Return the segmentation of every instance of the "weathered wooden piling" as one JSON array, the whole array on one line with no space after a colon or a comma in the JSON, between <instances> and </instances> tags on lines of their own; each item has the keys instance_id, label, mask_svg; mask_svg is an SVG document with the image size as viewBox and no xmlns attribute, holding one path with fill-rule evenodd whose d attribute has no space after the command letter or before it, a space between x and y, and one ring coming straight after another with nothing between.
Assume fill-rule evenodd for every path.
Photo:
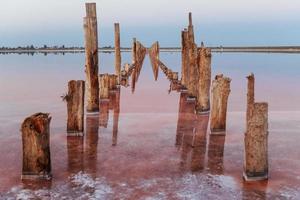
<instances>
[{"instance_id":1,"label":"weathered wooden piling","mask_svg":"<svg viewBox=\"0 0 300 200\"><path fill-rule=\"evenodd\" d=\"M159 45L158 41L154 43L149 50L149 55L151 63L154 76L155 81L157 81L159 70L158 62L159 58Z\"/></svg>"},{"instance_id":2,"label":"weathered wooden piling","mask_svg":"<svg viewBox=\"0 0 300 200\"><path fill-rule=\"evenodd\" d=\"M109 74L105 73L107 74L100 74L99 77L99 87L100 85L99 97L101 100L106 99L110 98L109 97Z\"/></svg>"},{"instance_id":3,"label":"weathered wooden piling","mask_svg":"<svg viewBox=\"0 0 300 200\"><path fill-rule=\"evenodd\" d=\"M136 41L137 43L136 38L133 38L132 53L132 62L133 64L136 63L137 58L136 47Z\"/></svg>"},{"instance_id":4,"label":"weathered wooden piling","mask_svg":"<svg viewBox=\"0 0 300 200\"><path fill-rule=\"evenodd\" d=\"M120 30L119 23L115 23L114 25L115 37L115 72L118 78L118 84L120 83L121 75L121 59L120 42Z\"/></svg>"},{"instance_id":5,"label":"weathered wooden piling","mask_svg":"<svg viewBox=\"0 0 300 200\"><path fill-rule=\"evenodd\" d=\"M87 112L99 112L99 94L98 71L98 39L97 24L96 7L96 3L86 3L86 16L84 19L85 46L85 57L86 55L85 62L86 81L87 95Z\"/></svg>"},{"instance_id":6,"label":"weathered wooden piling","mask_svg":"<svg viewBox=\"0 0 300 200\"><path fill-rule=\"evenodd\" d=\"M211 50L208 48L201 47L198 51L198 63L199 73L198 88L197 99L197 103L196 107L197 113L204 113L209 111L210 109L210 96L211 76Z\"/></svg>"},{"instance_id":7,"label":"weathered wooden piling","mask_svg":"<svg viewBox=\"0 0 300 200\"><path fill-rule=\"evenodd\" d=\"M181 52L182 56L182 61L181 78L181 84L187 87L188 82L189 78L189 71L188 69L189 65L188 48L188 31L185 29L186 30L182 31L181 36L182 41L181 42L182 48Z\"/></svg>"},{"instance_id":8,"label":"weathered wooden piling","mask_svg":"<svg viewBox=\"0 0 300 200\"><path fill-rule=\"evenodd\" d=\"M245 135L245 140L244 138L245 146L244 168L244 172L243 176L246 181L250 181L263 180L268 178L268 103L254 103L252 113L250 116L248 123L248 129Z\"/></svg>"},{"instance_id":9,"label":"weathered wooden piling","mask_svg":"<svg viewBox=\"0 0 300 200\"><path fill-rule=\"evenodd\" d=\"M114 74L110 74L109 77L109 90L111 91L116 89L118 84L118 76Z\"/></svg>"},{"instance_id":10,"label":"weathered wooden piling","mask_svg":"<svg viewBox=\"0 0 300 200\"><path fill-rule=\"evenodd\" d=\"M26 118L22 124L21 129L22 134L23 154L23 161L22 174L21 179L51 179L51 169L50 146L50 124L51 118L48 113L38 113Z\"/></svg>"},{"instance_id":11,"label":"weathered wooden piling","mask_svg":"<svg viewBox=\"0 0 300 200\"><path fill-rule=\"evenodd\" d=\"M230 85L231 79L227 77L223 77L222 73L221 75L217 75L212 83L212 101L211 120L210 127L212 135L213 134L218 134L220 135L225 134L226 126L227 105L228 99L230 92Z\"/></svg>"},{"instance_id":12,"label":"weathered wooden piling","mask_svg":"<svg viewBox=\"0 0 300 200\"><path fill-rule=\"evenodd\" d=\"M248 123L250 119L252 113L253 107L255 100L255 78L253 73L252 73L248 76L247 77L248 81L248 85L246 86L248 87L247 92L247 105L246 122L246 130L248 130Z\"/></svg>"},{"instance_id":13,"label":"weathered wooden piling","mask_svg":"<svg viewBox=\"0 0 300 200\"><path fill-rule=\"evenodd\" d=\"M83 136L84 126L84 100L85 86L85 82L82 80L74 81L76 80L70 80L68 84L68 93L66 97L67 105L67 111L68 115L67 124L67 130L68 136L75 136L73 135L79 136Z\"/></svg>"},{"instance_id":14,"label":"weathered wooden piling","mask_svg":"<svg viewBox=\"0 0 300 200\"><path fill-rule=\"evenodd\" d=\"M198 95L198 88L199 76L199 72L197 60L198 55L197 50L197 45L193 43L190 42L189 45L189 54L188 52L189 58L189 63L188 67L189 73L189 77L187 85L188 92L190 96L195 97L199 96Z\"/></svg>"}]
</instances>

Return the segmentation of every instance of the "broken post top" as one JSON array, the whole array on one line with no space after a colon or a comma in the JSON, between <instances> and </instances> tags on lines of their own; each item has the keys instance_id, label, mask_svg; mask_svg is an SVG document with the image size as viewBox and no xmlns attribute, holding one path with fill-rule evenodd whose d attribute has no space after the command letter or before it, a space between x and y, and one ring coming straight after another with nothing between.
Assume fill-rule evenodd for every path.
<instances>
[{"instance_id":1,"label":"broken post top","mask_svg":"<svg viewBox=\"0 0 300 200\"><path fill-rule=\"evenodd\" d=\"M218 87L218 88L222 88L227 89L228 95L230 91L230 85L231 79L227 77L223 76L223 74L219 74L215 76L215 80L213 82L213 90ZM226 92L225 90L224 92Z\"/></svg>"},{"instance_id":2,"label":"broken post top","mask_svg":"<svg viewBox=\"0 0 300 200\"><path fill-rule=\"evenodd\" d=\"M86 6L86 17L95 17L97 16L96 11L96 3L87 3L85 4Z\"/></svg>"},{"instance_id":3,"label":"broken post top","mask_svg":"<svg viewBox=\"0 0 300 200\"><path fill-rule=\"evenodd\" d=\"M254 74L252 72L250 75L246 77L248 80L254 80Z\"/></svg>"},{"instance_id":4,"label":"broken post top","mask_svg":"<svg viewBox=\"0 0 300 200\"><path fill-rule=\"evenodd\" d=\"M36 113L31 116L26 118L23 123L21 129L24 130L28 127L32 130L40 134L45 134L48 130L46 129L50 128L48 126L49 122L50 124L51 118L49 113Z\"/></svg>"},{"instance_id":5,"label":"broken post top","mask_svg":"<svg viewBox=\"0 0 300 200\"><path fill-rule=\"evenodd\" d=\"M189 12L189 26L193 26L192 23L192 14L193 13Z\"/></svg>"}]
</instances>

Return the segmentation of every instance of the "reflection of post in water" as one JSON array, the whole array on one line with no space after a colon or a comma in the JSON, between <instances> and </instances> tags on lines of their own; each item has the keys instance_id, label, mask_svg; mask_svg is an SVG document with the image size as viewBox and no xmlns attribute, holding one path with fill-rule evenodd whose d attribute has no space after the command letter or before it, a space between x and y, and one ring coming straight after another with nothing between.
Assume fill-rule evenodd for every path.
<instances>
[{"instance_id":1,"label":"reflection of post in water","mask_svg":"<svg viewBox=\"0 0 300 200\"><path fill-rule=\"evenodd\" d=\"M193 147L191 165L191 170L194 171L202 170L204 169L206 150L206 145L207 137L206 139L207 134L207 130L209 118L209 115L195 115L196 120L195 121L195 131L193 143Z\"/></svg>"},{"instance_id":2,"label":"reflection of post in water","mask_svg":"<svg viewBox=\"0 0 300 200\"><path fill-rule=\"evenodd\" d=\"M115 96L113 103L113 127L112 144L113 146L117 145L118 126L119 121L120 105L120 92L121 92L120 88L115 92Z\"/></svg>"},{"instance_id":3,"label":"reflection of post in water","mask_svg":"<svg viewBox=\"0 0 300 200\"><path fill-rule=\"evenodd\" d=\"M106 128L107 128L109 116L109 100L107 99L100 99L100 105L99 122L99 126Z\"/></svg>"},{"instance_id":4,"label":"reflection of post in water","mask_svg":"<svg viewBox=\"0 0 300 200\"><path fill-rule=\"evenodd\" d=\"M67 144L68 162L68 172L72 174L79 172L84 170L83 164L85 162L83 161L84 157L83 155L84 149L83 137L69 136L67 138Z\"/></svg>"},{"instance_id":5,"label":"reflection of post in water","mask_svg":"<svg viewBox=\"0 0 300 200\"><path fill-rule=\"evenodd\" d=\"M86 132L85 151L85 156L84 156L86 160L85 160L87 165L85 167L85 171L89 173L96 173L97 169L97 152L98 140L99 120L99 116L97 115L87 115L86 120Z\"/></svg>"},{"instance_id":6,"label":"reflection of post in water","mask_svg":"<svg viewBox=\"0 0 300 200\"><path fill-rule=\"evenodd\" d=\"M223 172L223 159L224 151L225 135L213 135L211 134L209 139L208 160L208 165L209 171L213 174L222 174Z\"/></svg>"},{"instance_id":7,"label":"reflection of post in water","mask_svg":"<svg viewBox=\"0 0 300 200\"><path fill-rule=\"evenodd\" d=\"M183 167L188 163L190 162L186 161L189 159L192 148L193 138L194 124L195 114L194 116L195 101L193 100L189 100L188 98L188 94L186 93L181 93L180 97L179 108L178 120L176 138L176 145L180 146L181 154L181 164L180 162L181 167Z\"/></svg>"},{"instance_id":8,"label":"reflection of post in water","mask_svg":"<svg viewBox=\"0 0 300 200\"><path fill-rule=\"evenodd\" d=\"M272 199L271 197L267 198L268 196L266 192L268 185L268 180L263 180L263 181L243 182L242 195L242 200L261 199L259 200Z\"/></svg>"}]
</instances>

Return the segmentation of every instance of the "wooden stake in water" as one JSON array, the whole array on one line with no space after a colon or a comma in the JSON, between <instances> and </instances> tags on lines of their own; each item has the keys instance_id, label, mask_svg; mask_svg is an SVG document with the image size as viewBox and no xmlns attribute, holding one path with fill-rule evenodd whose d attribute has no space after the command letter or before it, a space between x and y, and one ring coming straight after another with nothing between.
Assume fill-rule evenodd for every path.
<instances>
[{"instance_id":1,"label":"wooden stake in water","mask_svg":"<svg viewBox=\"0 0 300 200\"><path fill-rule=\"evenodd\" d=\"M26 118L22 124L21 129L22 134L23 154L23 161L22 174L21 179L51 179L51 169L50 146L50 124L51 118L48 113L38 113Z\"/></svg>"},{"instance_id":2,"label":"wooden stake in water","mask_svg":"<svg viewBox=\"0 0 300 200\"><path fill-rule=\"evenodd\" d=\"M155 42L151 47L149 50L149 55L151 63L154 76L155 81L157 80L159 71L159 63L158 65L159 57L159 43L157 42Z\"/></svg>"},{"instance_id":3,"label":"wooden stake in water","mask_svg":"<svg viewBox=\"0 0 300 200\"><path fill-rule=\"evenodd\" d=\"M215 79L212 84L212 100L211 121L210 125L211 133L213 134L225 135L226 125L227 105L228 99L230 92L230 85L231 79L226 77L225 76L224 78L222 74L216 76Z\"/></svg>"},{"instance_id":4,"label":"wooden stake in water","mask_svg":"<svg viewBox=\"0 0 300 200\"><path fill-rule=\"evenodd\" d=\"M137 58L135 57L137 57L136 48L136 38L133 38L132 54L132 62L133 64L136 63Z\"/></svg>"},{"instance_id":5,"label":"wooden stake in water","mask_svg":"<svg viewBox=\"0 0 300 200\"><path fill-rule=\"evenodd\" d=\"M186 29L181 33L182 45L182 61L181 78L181 84L187 87L187 85L189 77L188 64L189 66L188 49L188 33Z\"/></svg>"},{"instance_id":6,"label":"wooden stake in water","mask_svg":"<svg viewBox=\"0 0 300 200\"><path fill-rule=\"evenodd\" d=\"M68 136L83 136L84 126L84 98L85 86L85 82L82 80L74 81L76 80L70 80L68 84L68 93L66 97L68 114L67 125L67 130Z\"/></svg>"},{"instance_id":7,"label":"wooden stake in water","mask_svg":"<svg viewBox=\"0 0 300 200\"><path fill-rule=\"evenodd\" d=\"M100 74L99 77L99 83L100 89L99 96L100 100L106 99L107 101L109 98L109 74L105 73L107 74Z\"/></svg>"},{"instance_id":8,"label":"wooden stake in water","mask_svg":"<svg viewBox=\"0 0 300 200\"><path fill-rule=\"evenodd\" d=\"M210 109L210 96L211 76L211 50L207 48L201 47L198 51L198 60L199 74L198 87L197 102L196 109L198 113L205 113L209 111Z\"/></svg>"},{"instance_id":9,"label":"wooden stake in water","mask_svg":"<svg viewBox=\"0 0 300 200\"><path fill-rule=\"evenodd\" d=\"M248 130L248 123L250 119L252 113L253 107L255 100L255 91L254 93L255 85L255 78L253 73L251 73L248 77L247 75L248 83L247 100L247 105L246 122L246 130Z\"/></svg>"},{"instance_id":10,"label":"wooden stake in water","mask_svg":"<svg viewBox=\"0 0 300 200\"><path fill-rule=\"evenodd\" d=\"M263 180L268 178L268 103L254 103L252 113L250 116L248 123L248 129L245 135L245 140L244 138L245 146L244 169L244 177L246 181L250 181Z\"/></svg>"},{"instance_id":11,"label":"wooden stake in water","mask_svg":"<svg viewBox=\"0 0 300 200\"><path fill-rule=\"evenodd\" d=\"M120 42L120 30L119 23L115 23L114 25L115 33L115 72L118 77L118 84L120 83L121 75L121 59Z\"/></svg>"},{"instance_id":12,"label":"wooden stake in water","mask_svg":"<svg viewBox=\"0 0 300 200\"><path fill-rule=\"evenodd\" d=\"M96 3L86 3L86 16L84 19L85 46L85 53L86 57L85 66L86 77L87 95L87 112L99 112L99 94L98 71L98 39L97 24L96 7Z\"/></svg>"}]
</instances>

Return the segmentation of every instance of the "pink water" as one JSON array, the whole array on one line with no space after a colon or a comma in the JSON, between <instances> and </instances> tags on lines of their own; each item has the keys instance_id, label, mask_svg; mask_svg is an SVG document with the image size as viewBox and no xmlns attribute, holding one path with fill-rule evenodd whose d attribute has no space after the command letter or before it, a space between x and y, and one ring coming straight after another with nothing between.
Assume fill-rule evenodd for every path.
<instances>
[{"instance_id":1,"label":"pink water","mask_svg":"<svg viewBox=\"0 0 300 200\"><path fill-rule=\"evenodd\" d=\"M232 78L232 82L227 123L227 132L225 137L211 137L206 129L209 124L209 117L190 114L191 105L186 102L183 94L172 92L168 95L169 81L160 73L159 80L155 83L149 61L146 59L134 94L131 93L131 89L122 87L120 91L120 101L110 107L120 106L119 118L114 117L114 110L110 110L106 129L99 125L99 117L86 117L85 138L66 138L66 104L59 98L66 90L68 80L84 78L83 66L84 54L62 56L52 55L45 56L33 56L13 55L1 56L0 67L1 71L0 78L0 198L6 199L156 199L300 199L300 151L298 143L300 136L299 132L300 124L300 96L297 92L300 82L298 64L300 60L299 55L277 54L213 54L213 74L221 72ZM245 125L246 76L252 71L256 76L256 92L257 100L268 101L270 106L269 119L269 180L255 183L245 183L242 178L243 166L243 136ZM19 128L24 118L36 112L51 112L51 152L53 181L20 181L21 171L21 141ZM175 71L180 71L180 54L161 54L161 60ZM113 72L113 54L100 54L100 72ZM130 54L123 54L123 61L130 61ZM112 127L118 127L118 131Z\"/></svg>"}]
</instances>

